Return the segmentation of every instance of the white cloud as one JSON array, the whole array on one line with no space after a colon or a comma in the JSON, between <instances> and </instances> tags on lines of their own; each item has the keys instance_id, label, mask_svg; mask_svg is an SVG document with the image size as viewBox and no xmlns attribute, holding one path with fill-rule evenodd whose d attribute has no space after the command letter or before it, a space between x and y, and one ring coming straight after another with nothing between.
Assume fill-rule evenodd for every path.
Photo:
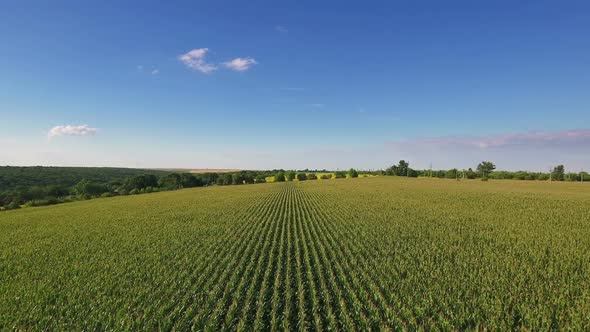
<instances>
[{"instance_id":1,"label":"white cloud","mask_svg":"<svg viewBox=\"0 0 590 332\"><path fill-rule=\"evenodd\" d=\"M214 65L205 62L205 57L209 50L208 48L202 48L198 49L194 49L177 57L184 64L191 69L199 71L203 73L210 73L216 70L218 68Z\"/></svg>"},{"instance_id":2,"label":"white cloud","mask_svg":"<svg viewBox=\"0 0 590 332\"><path fill-rule=\"evenodd\" d=\"M159 69L155 69L151 71L152 76L153 75L155 75L159 74Z\"/></svg>"},{"instance_id":3,"label":"white cloud","mask_svg":"<svg viewBox=\"0 0 590 332\"><path fill-rule=\"evenodd\" d=\"M61 125L53 127L49 130L48 137L51 138L58 136L83 136L94 135L98 131L97 128L93 128L88 126L89 125L82 125L75 126L71 125Z\"/></svg>"},{"instance_id":4,"label":"white cloud","mask_svg":"<svg viewBox=\"0 0 590 332\"><path fill-rule=\"evenodd\" d=\"M224 62L223 65L228 68L237 71L245 71L251 67L252 65L257 64L256 60L252 58L236 58L232 60L227 62Z\"/></svg>"},{"instance_id":5,"label":"white cloud","mask_svg":"<svg viewBox=\"0 0 590 332\"><path fill-rule=\"evenodd\" d=\"M275 30L278 32L283 33L287 33L288 31L288 29L284 26L280 25L276 25L278 26L275 26Z\"/></svg>"}]
</instances>

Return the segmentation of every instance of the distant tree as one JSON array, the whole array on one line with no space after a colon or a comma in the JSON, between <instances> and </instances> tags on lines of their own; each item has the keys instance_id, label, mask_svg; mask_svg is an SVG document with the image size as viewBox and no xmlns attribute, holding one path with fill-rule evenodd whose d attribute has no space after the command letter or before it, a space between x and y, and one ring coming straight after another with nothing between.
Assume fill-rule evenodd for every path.
<instances>
[{"instance_id":1,"label":"distant tree","mask_svg":"<svg viewBox=\"0 0 590 332\"><path fill-rule=\"evenodd\" d=\"M222 176L223 181L223 185L231 185L233 181L232 174L228 173L224 173Z\"/></svg>"},{"instance_id":2,"label":"distant tree","mask_svg":"<svg viewBox=\"0 0 590 332\"><path fill-rule=\"evenodd\" d=\"M395 165L390 166L392 167L387 168L384 172L385 175L391 176L395 175L397 171L397 166Z\"/></svg>"},{"instance_id":3,"label":"distant tree","mask_svg":"<svg viewBox=\"0 0 590 332\"><path fill-rule=\"evenodd\" d=\"M348 173L349 177L352 178L357 178L358 176L358 172L353 168L351 168Z\"/></svg>"},{"instance_id":4,"label":"distant tree","mask_svg":"<svg viewBox=\"0 0 590 332\"><path fill-rule=\"evenodd\" d=\"M552 180L559 181L563 181L565 177L565 170L564 165L559 165L555 167L551 173Z\"/></svg>"},{"instance_id":5,"label":"distant tree","mask_svg":"<svg viewBox=\"0 0 590 332\"><path fill-rule=\"evenodd\" d=\"M199 179L203 186L211 185L217 183L218 179L220 179L220 177L218 173L203 173L201 174L192 174L198 179ZM221 179L221 182L223 182L223 179Z\"/></svg>"},{"instance_id":6,"label":"distant tree","mask_svg":"<svg viewBox=\"0 0 590 332\"><path fill-rule=\"evenodd\" d=\"M487 180L489 176L489 175L496 167L492 162L488 161L482 161L477 167L477 171L481 174L482 178L483 179Z\"/></svg>"},{"instance_id":7,"label":"distant tree","mask_svg":"<svg viewBox=\"0 0 590 332\"><path fill-rule=\"evenodd\" d=\"M446 177L450 179L458 179L459 175L458 169L454 168L449 170L446 173Z\"/></svg>"},{"instance_id":8,"label":"distant tree","mask_svg":"<svg viewBox=\"0 0 590 332\"><path fill-rule=\"evenodd\" d=\"M252 174L248 174L243 176L243 182L247 184L251 184L255 183L255 176Z\"/></svg>"},{"instance_id":9,"label":"distant tree","mask_svg":"<svg viewBox=\"0 0 590 332\"><path fill-rule=\"evenodd\" d=\"M318 178L323 179L331 179L332 176L329 174L323 174Z\"/></svg>"},{"instance_id":10,"label":"distant tree","mask_svg":"<svg viewBox=\"0 0 590 332\"><path fill-rule=\"evenodd\" d=\"M299 181L303 181L307 180L307 175L305 173L301 172L296 174L296 179Z\"/></svg>"},{"instance_id":11,"label":"distant tree","mask_svg":"<svg viewBox=\"0 0 590 332\"><path fill-rule=\"evenodd\" d=\"M346 173L343 171L336 171L338 172L334 172L334 177L335 179L342 178L346 178Z\"/></svg>"},{"instance_id":12,"label":"distant tree","mask_svg":"<svg viewBox=\"0 0 590 332\"><path fill-rule=\"evenodd\" d=\"M285 173L285 177L286 181L293 181L295 177L296 173L293 171L288 171Z\"/></svg>"},{"instance_id":13,"label":"distant tree","mask_svg":"<svg viewBox=\"0 0 590 332\"><path fill-rule=\"evenodd\" d=\"M473 168L467 168L469 169L465 171L465 177L468 179L474 179L478 176L477 175L472 169Z\"/></svg>"},{"instance_id":14,"label":"distant tree","mask_svg":"<svg viewBox=\"0 0 590 332\"><path fill-rule=\"evenodd\" d=\"M64 197L68 195L69 194L69 190L67 187L59 185L51 185L46 187L46 192L47 196L58 197Z\"/></svg>"},{"instance_id":15,"label":"distant tree","mask_svg":"<svg viewBox=\"0 0 590 332\"><path fill-rule=\"evenodd\" d=\"M442 170L436 170L438 171L434 171L434 176L438 178L445 178L446 176L446 171Z\"/></svg>"},{"instance_id":16,"label":"distant tree","mask_svg":"<svg viewBox=\"0 0 590 332\"><path fill-rule=\"evenodd\" d=\"M137 189L141 189L150 186L158 186L158 180L156 176L152 174L141 174L135 176L126 178L123 185L127 190Z\"/></svg>"},{"instance_id":17,"label":"distant tree","mask_svg":"<svg viewBox=\"0 0 590 332\"><path fill-rule=\"evenodd\" d=\"M314 173L308 173L307 175L307 179L310 180L314 180L318 179L317 175Z\"/></svg>"},{"instance_id":18,"label":"distant tree","mask_svg":"<svg viewBox=\"0 0 590 332\"><path fill-rule=\"evenodd\" d=\"M417 177L419 176L419 172L416 170L409 168L408 171L408 177Z\"/></svg>"},{"instance_id":19,"label":"distant tree","mask_svg":"<svg viewBox=\"0 0 590 332\"><path fill-rule=\"evenodd\" d=\"M189 173L181 173L181 186L184 188L199 187L203 185L203 183L201 179L194 176L193 174Z\"/></svg>"},{"instance_id":20,"label":"distant tree","mask_svg":"<svg viewBox=\"0 0 590 332\"><path fill-rule=\"evenodd\" d=\"M566 176L566 180L569 181L580 181L580 174L578 173L567 173Z\"/></svg>"},{"instance_id":21,"label":"distant tree","mask_svg":"<svg viewBox=\"0 0 590 332\"><path fill-rule=\"evenodd\" d=\"M259 174L255 177L254 182L257 183L264 183L268 182L266 180L266 176L263 174Z\"/></svg>"},{"instance_id":22,"label":"distant tree","mask_svg":"<svg viewBox=\"0 0 590 332\"><path fill-rule=\"evenodd\" d=\"M231 175L232 179L232 180L231 184L236 185L240 185L244 184L244 176L240 173L235 173Z\"/></svg>"},{"instance_id":23,"label":"distant tree","mask_svg":"<svg viewBox=\"0 0 590 332\"><path fill-rule=\"evenodd\" d=\"M274 175L274 182L285 182L286 180L285 174L281 172L279 172Z\"/></svg>"},{"instance_id":24,"label":"distant tree","mask_svg":"<svg viewBox=\"0 0 590 332\"><path fill-rule=\"evenodd\" d=\"M75 185L73 189L78 197L88 198L89 197L99 196L101 194L106 191L106 187L103 185L95 183L85 179L83 179Z\"/></svg>"},{"instance_id":25,"label":"distant tree","mask_svg":"<svg viewBox=\"0 0 590 332\"><path fill-rule=\"evenodd\" d=\"M158 185L163 188L169 190L173 190L178 189L182 187L182 182L181 175L180 175L176 173L170 173L160 178L158 182Z\"/></svg>"},{"instance_id":26,"label":"distant tree","mask_svg":"<svg viewBox=\"0 0 590 332\"><path fill-rule=\"evenodd\" d=\"M404 160L399 160L398 165L394 165L385 170L386 175L407 176L408 176L409 163Z\"/></svg>"}]
</instances>

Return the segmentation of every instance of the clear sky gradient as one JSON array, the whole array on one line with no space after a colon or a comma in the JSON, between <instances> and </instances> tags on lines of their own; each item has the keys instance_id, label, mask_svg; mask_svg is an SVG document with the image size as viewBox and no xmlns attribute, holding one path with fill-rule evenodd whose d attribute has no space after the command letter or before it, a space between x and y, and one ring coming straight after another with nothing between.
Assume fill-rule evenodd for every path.
<instances>
[{"instance_id":1,"label":"clear sky gradient","mask_svg":"<svg viewBox=\"0 0 590 332\"><path fill-rule=\"evenodd\" d=\"M404 158L417 168L474 167L480 160L493 160L500 169L544 170L561 162L571 171L590 168L590 1L408 1L352 2L332 1L188 1L184 2L114 1L0 1L0 164L255 169L284 168L384 168Z\"/></svg>"}]
</instances>

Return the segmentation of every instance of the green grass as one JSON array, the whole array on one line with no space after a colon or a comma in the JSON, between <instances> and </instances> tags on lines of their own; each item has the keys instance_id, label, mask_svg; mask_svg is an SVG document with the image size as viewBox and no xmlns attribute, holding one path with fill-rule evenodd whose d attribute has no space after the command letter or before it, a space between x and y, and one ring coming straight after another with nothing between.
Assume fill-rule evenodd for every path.
<instances>
[{"instance_id":1,"label":"green grass","mask_svg":"<svg viewBox=\"0 0 590 332\"><path fill-rule=\"evenodd\" d=\"M370 178L199 188L145 195L108 198L0 213L0 330L90 330L247 329L320 329L359 330L374 329L509 330L590 329L590 186L581 184L513 181L465 181L374 177Z\"/></svg>"}]
</instances>

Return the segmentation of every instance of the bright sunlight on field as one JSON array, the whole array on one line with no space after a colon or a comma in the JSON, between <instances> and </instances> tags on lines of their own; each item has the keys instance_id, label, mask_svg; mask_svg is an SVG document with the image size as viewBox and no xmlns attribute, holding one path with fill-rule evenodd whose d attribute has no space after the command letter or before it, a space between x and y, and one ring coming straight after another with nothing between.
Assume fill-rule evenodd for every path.
<instances>
[{"instance_id":1,"label":"bright sunlight on field","mask_svg":"<svg viewBox=\"0 0 590 332\"><path fill-rule=\"evenodd\" d=\"M321 329L354 330L379 329L474 329L505 330L522 328L535 330L560 329L589 330L590 326L590 186L578 183L495 181L488 182L378 177L200 188L135 196L116 197L0 213L0 329L50 330L101 329L131 330L180 329Z\"/></svg>"}]
</instances>

